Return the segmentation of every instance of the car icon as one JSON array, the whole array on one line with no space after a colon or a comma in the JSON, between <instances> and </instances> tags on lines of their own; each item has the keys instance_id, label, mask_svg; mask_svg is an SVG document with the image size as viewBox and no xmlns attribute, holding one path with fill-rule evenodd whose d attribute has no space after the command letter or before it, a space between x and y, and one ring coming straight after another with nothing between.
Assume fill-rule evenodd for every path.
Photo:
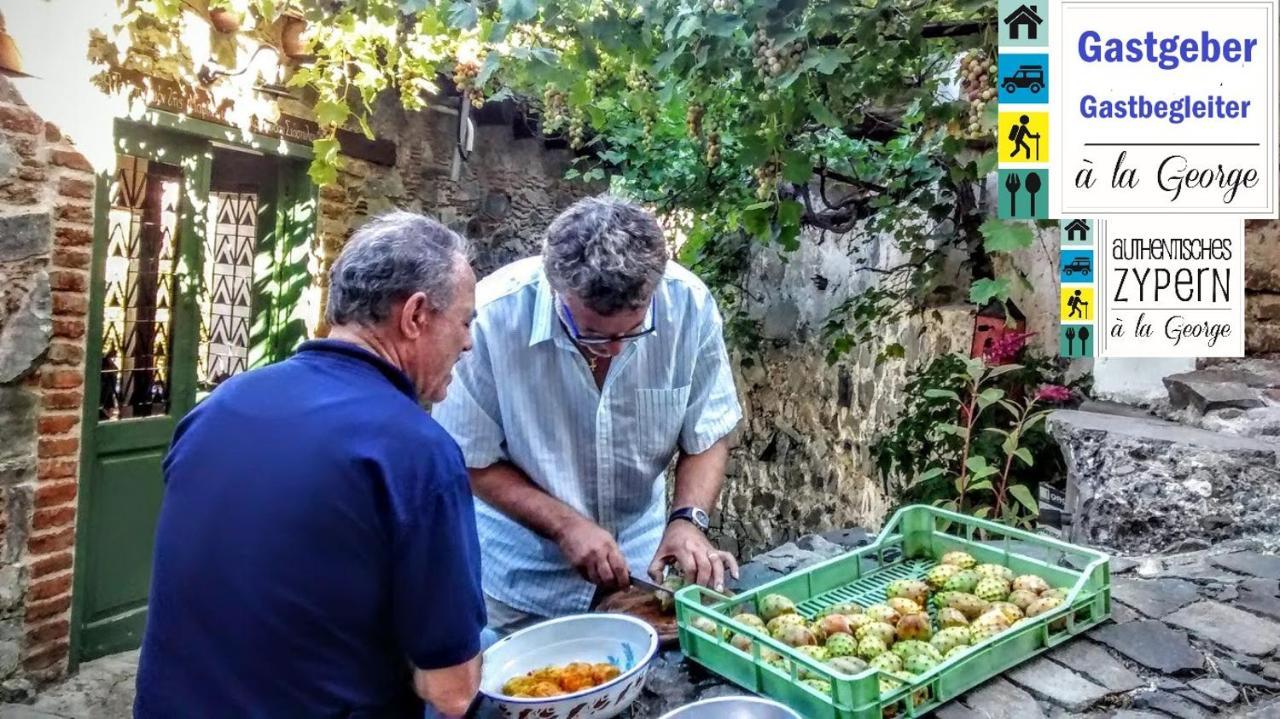
<instances>
[{"instance_id":1,"label":"car icon","mask_svg":"<svg viewBox=\"0 0 1280 719\"><path fill-rule=\"evenodd\" d=\"M1022 65L1015 72L1004 79L1003 88L1009 93L1013 93L1019 88L1025 88L1034 94L1038 94L1044 88L1044 68L1040 65Z\"/></svg>"},{"instance_id":2,"label":"car icon","mask_svg":"<svg viewBox=\"0 0 1280 719\"><path fill-rule=\"evenodd\" d=\"M1091 272L1091 263L1088 257L1076 257L1068 264L1063 269L1064 274L1071 275L1078 272L1086 275Z\"/></svg>"}]
</instances>

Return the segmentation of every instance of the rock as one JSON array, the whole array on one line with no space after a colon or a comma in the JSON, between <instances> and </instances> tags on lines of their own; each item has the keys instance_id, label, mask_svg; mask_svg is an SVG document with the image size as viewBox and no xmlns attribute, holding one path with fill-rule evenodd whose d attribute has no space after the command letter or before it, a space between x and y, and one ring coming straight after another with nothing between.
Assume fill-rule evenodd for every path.
<instances>
[{"instance_id":1,"label":"rock","mask_svg":"<svg viewBox=\"0 0 1280 719\"><path fill-rule=\"evenodd\" d=\"M1109 719L1165 719L1165 715L1149 712L1136 710L1126 709L1109 716Z\"/></svg>"},{"instance_id":2,"label":"rock","mask_svg":"<svg viewBox=\"0 0 1280 719\"><path fill-rule=\"evenodd\" d=\"M24 704L4 704L0 706L0 719L63 719L60 715L38 710Z\"/></svg>"},{"instance_id":3,"label":"rock","mask_svg":"<svg viewBox=\"0 0 1280 719\"><path fill-rule=\"evenodd\" d=\"M1185 688L1171 693L1188 701L1210 710L1216 711L1220 705L1220 703L1190 688Z\"/></svg>"},{"instance_id":4,"label":"rock","mask_svg":"<svg viewBox=\"0 0 1280 719\"><path fill-rule=\"evenodd\" d=\"M962 697L961 701L982 719L1044 719L1045 715L1033 697L1004 678L996 677Z\"/></svg>"},{"instance_id":5,"label":"rock","mask_svg":"<svg viewBox=\"0 0 1280 719\"><path fill-rule=\"evenodd\" d=\"M1157 691L1137 695L1134 700L1134 706L1145 708L1152 708L1181 719L1199 719L1206 716L1206 712L1194 704L1173 694L1162 691Z\"/></svg>"},{"instance_id":6,"label":"rock","mask_svg":"<svg viewBox=\"0 0 1280 719\"><path fill-rule=\"evenodd\" d=\"M14 607L23 599L27 584L25 575L21 566L11 565L0 568L0 612L6 612Z\"/></svg>"},{"instance_id":7,"label":"rock","mask_svg":"<svg viewBox=\"0 0 1280 719\"><path fill-rule=\"evenodd\" d=\"M1214 557L1210 560L1218 566L1237 573L1268 579L1280 579L1280 556L1266 555L1256 552L1238 552Z\"/></svg>"},{"instance_id":8,"label":"rock","mask_svg":"<svg viewBox=\"0 0 1280 719\"><path fill-rule=\"evenodd\" d=\"M41 268L37 273L32 287L0 329L0 383L10 382L26 374L31 368L34 362L48 348L52 327L52 298L47 271Z\"/></svg>"},{"instance_id":9,"label":"rock","mask_svg":"<svg viewBox=\"0 0 1280 719\"><path fill-rule=\"evenodd\" d=\"M1248 611L1280 622L1280 584L1274 580L1244 580L1237 588L1239 593L1232 604Z\"/></svg>"},{"instance_id":10,"label":"rock","mask_svg":"<svg viewBox=\"0 0 1280 719\"><path fill-rule=\"evenodd\" d=\"M1246 437L1269 438L1273 440L1280 435L1280 407L1266 406L1243 411L1233 410L1239 414L1233 416L1227 416L1222 413L1213 413L1202 418L1198 424L1202 428L1211 431L1228 433ZM1277 390L1267 390L1274 394Z\"/></svg>"},{"instance_id":11,"label":"rock","mask_svg":"<svg viewBox=\"0 0 1280 719\"><path fill-rule=\"evenodd\" d=\"M1162 551L1189 539L1200 539L1214 544L1239 537L1280 534L1280 474L1275 445L1258 440L1215 433L1160 420L1125 418L1060 409L1049 416L1048 427L1063 452L1068 470L1068 511L1074 518L1069 541L1136 553ZM1136 464L1138 472L1120 475L1113 470L1123 464ZM1223 525L1212 518L1231 517L1231 523Z\"/></svg>"},{"instance_id":12,"label":"rock","mask_svg":"<svg viewBox=\"0 0 1280 719\"><path fill-rule=\"evenodd\" d=\"M855 549L866 545L873 541L877 537L863 528L850 528L852 529L837 530L820 535L825 539L833 543L841 546L849 550Z\"/></svg>"},{"instance_id":13,"label":"rock","mask_svg":"<svg viewBox=\"0 0 1280 719\"><path fill-rule=\"evenodd\" d=\"M1173 409L1192 408L1201 414L1227 408L1249 409L1264 406L1264 402L1259 391L1241 382L1227 381L1218 377L1209 375L1204 370L1166 376L1163 381L1169 394L1170 404Z\"/></svg>"},{"instance_id":14,"label":"rock","mask_svg":"<svg viewBox=\"0 0 1280 719\"><path fill-rule=\"evenodd\" d=\"M1241 685L1266 689L1280 689L1280 685L1254 673L1240 667L1230 660L1223 658L1215 658L1214 663L1221 675L1231 683Z\"/></svg>"},{"instance_id":15,"label":"rock","mask_svg":"<svg viewBox=\"0 0 1280 719\"><path fill-rule=\"evenodd\" d=\"M1111 621L1118 624L1136 620L1140 618L1138 614L1124 605L1117 602L1112 603Z\"/></svg>"},{"instance_id":16,"label":"rock","mask_svg":"<svg viewBox=\"0 0 1280 719\"><path fill-rule=\"evenodd\" d=\"M23 618L19 616L0 622L0 676L7 677L12 676L19 666L21 658L23 631Z\"/></svg>"},{"instance_id":17,"label":"rock","mask_svg":"<svg viewBox=\"0 0 1280 719\"><path fill-rule=\"evenodd\" d=\"M1229 683L1222 679L1214 677L1206 677L1190 681L1189 685L1194 689L1204 695L1224 704L1234 703L1239 696L1239 691Z\"/></svg>"},{"instance_id":18,"label":"rock","mask_svg":"<svg viewBox=\"0 0 1280 719\"><path fill-rule=\"evenodd\" d=\"M1252 708L1245 714L1239 715L1239 719L1277 719L1280 715L1280 699L1275 699Z\"/></svg>"},{"instance_id":19,"label":"rock","mask_svg":"<svg viewBox=\"0 0 1280 719\"><path fill-rule=\"evenodd\" d=\"M1137 406L1111 401L1103 401L1087 399L1079 403L1079 411L1135 418L1150 418L1154 416L1150 411Z\"/></svg>"},{"instance_id":20,"label":"rock","mask_svg":"<svg viewBox=\"0 0 1280 719\"><path fill-rule=\"evenodd\" d=\"M1186 628L1194 634L1234 651L1253 656L1264 656L1280 648L1280 625L1227 605L1212 601L1202 601L1182 609L1164 618L1169 624Z\"/></svg>"},{"instance_id":21,"label":"rock","mask_svg":"<svg viewBox=\"0 0 1280 719\"><path fill-rule=\"evenodd\" d=\"M1062 665L1043 657L1017 667L1006 673L1006 677L1031 693L1073 711L1081 711L1091 706L1108 694L1108 690L1089 681Z\"/></svg>"},{"instance_id":22,"label":"rock","mask_svg":"<svg viewBox=\"0 0 1280 719\"><path fill-rule=\"evenodd\" d=\"M1137 574L1141 577L1148 579L1158 577L1163 569L1163 566L1159 559L1149 558L1140 563L1137 569Z\"/></svg>"},{"instance_id":23,"label":"rock","mask_svg":"<svg viewBox=\"0 0 1280 719\"><path fill-rule=\"evenodd\" d=\"M769 582L782 577L782 573L773 570L757 562L753 561L741 566L738 580L729 582L730 588L740 592L750 590Z\"/></svg>"},{"instance_id":24,"label":"rock","mask_svg":"<svg viewBox=\"0 0 1280 719\"><path fill-rule=\"evenodd\" d=\"M1113 576L1124 574L1138 567L1140 562L1132 558L1121 557L1112 557L1109 561L1110 571Z\"/></svg>"},{"instance_id":25,"label":"rock","mask_svg":"<svg viewBox=\"0 0 1280 719\"><path fill-rule=\"evenodd\" d=\"M1151 618L1160 618L1197 600L1199 595L1196 585L1183 580L1167 578L1149 580L1118 578L1113 581L1112 590L1113 599L1123 603Z\"/></svg>"},{"instance_id":26,"label":"rock","mask_svg":"<svg viewBox=\"0 0 1280 719\"><path fill-rule=\"evenodd\" d=\"M46 212L4 216L0 216L0 262L9 262L48 255L51 248L53 234L50 214Z\"/></svg>"},{"instance_id":27,"label":"rock","mask_svg":"<svg viewBox=\"0 0 1280 719\"><path fill-rule=\"evenodd\" d=\"M1130 691L1143 685L1143 680L1099 645L1083 638L1072 641L1050 652L1047 657L1071 669L1113 693Z\"/></svg>"},{"instance_id":28,"label":"rock","mask_svg":"<svg viewBox=\"0 0 1280 719\"><path fill-rule=\"evenodd\" d=\"M1117 652L1150 669L1168 674L1173 674L1201 669L1203 665L1203 655L1191 646L1185 633L1171 628L1157 620L1140 620L1120 624L1104 625L1092 632L1091 638L1104 644Z\"/></svg>"}]
</instances>

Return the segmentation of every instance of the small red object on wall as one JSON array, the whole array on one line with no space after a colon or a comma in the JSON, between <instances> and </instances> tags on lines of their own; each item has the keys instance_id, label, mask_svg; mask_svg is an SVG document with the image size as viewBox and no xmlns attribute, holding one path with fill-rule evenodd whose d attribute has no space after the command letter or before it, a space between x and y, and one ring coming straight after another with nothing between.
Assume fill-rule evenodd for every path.
<instances>
[{"instance_id":1,"label":"small red object on wall","mask_svg":"<svg viewBox=\"0 0 1280 719\"><path fill-rule=\"evenodd\" d=\"M970 356L976 358L984 356L997 342L1007 335L1015 334L1022 335L1026 333L1026 317L1012 301L1005 303L994 299L975 314Z\"/></svg>"}]
</instances>

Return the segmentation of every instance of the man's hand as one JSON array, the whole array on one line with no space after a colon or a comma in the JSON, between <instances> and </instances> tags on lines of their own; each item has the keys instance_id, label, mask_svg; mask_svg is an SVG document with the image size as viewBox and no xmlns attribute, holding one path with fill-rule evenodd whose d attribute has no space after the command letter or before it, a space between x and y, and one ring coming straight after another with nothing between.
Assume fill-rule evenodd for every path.
<instances>
[{"instance_id":1,"label":"man's hand","mask_svg":"<svg viewBox=\"0 0 1280 719\"><path fill-rule=\"evenodd\" d=\"M607 588L627 588L630 584L627 564L613 536L597 524L579 516L577 520L570 523L556 538L559 548L566 558L581 574L586 579L594 584Z\"/></svg>"},{"instance_id":2,"label":"man's hand","mask_svg":"<svg viewBox=\"0 0 1280 719\"><path fill-rule=\"evenodd\" d=\"M726 570L735 580L740 576L736 559L728 552L717 550L697 526L686 521L678 520L668 525L659 548L649 568L649 575L656 582L661 583L663 567L673 561L679 564L686 579L710 588L723 593Z\"/></svg>"}]
</instances>

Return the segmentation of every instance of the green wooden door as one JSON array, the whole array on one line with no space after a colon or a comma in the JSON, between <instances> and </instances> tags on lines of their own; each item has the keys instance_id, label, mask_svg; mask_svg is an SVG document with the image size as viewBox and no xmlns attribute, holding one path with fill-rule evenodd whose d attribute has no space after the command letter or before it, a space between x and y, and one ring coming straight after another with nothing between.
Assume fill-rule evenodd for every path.
<instances>
[{"instance_id":1,"label":"green wooden door","mask_svg":"<svg viewBox=\"0 0 1280 719\"><path fill-rule=\"evenodd\" d=\"M306 282L305 252L312 229L310 186L302 163L231 150L190 135L117 123L118 165L113 178L100 178L92 283L81 482L73 620L73 660L77 662L138 646L145 623L155 526L163 494L161 466L178 420L228 376L286 357L306 333L297 298Z\"/></svg>"}]
</instances>

